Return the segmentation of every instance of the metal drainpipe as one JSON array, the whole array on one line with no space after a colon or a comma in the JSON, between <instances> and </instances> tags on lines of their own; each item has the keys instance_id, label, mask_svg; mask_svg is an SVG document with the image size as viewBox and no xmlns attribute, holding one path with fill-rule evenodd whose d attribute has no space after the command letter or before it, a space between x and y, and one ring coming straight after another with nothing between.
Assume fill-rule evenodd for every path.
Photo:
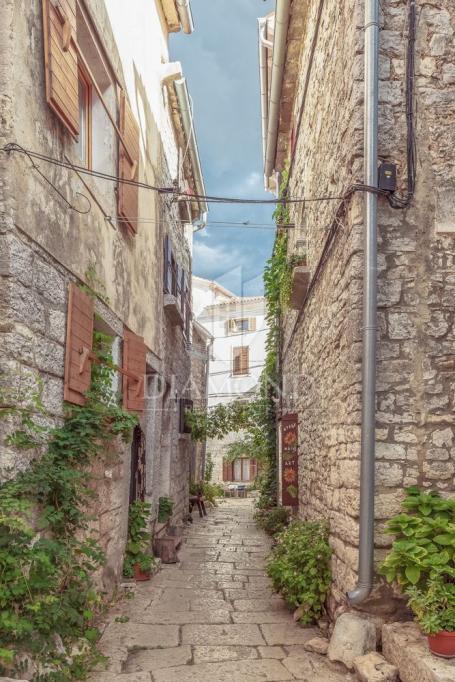
<instances>
[{"instance_id":1,"label":"metal drainpipe","mask_svg":"<svg viewBox=\"0 0 455 682\"><path fill-rule=\"evenodd\" d=\"M273 48L272 69L268 116L268 124L265 163L264 174L268 178L273 174L276 153L278 136L278 130L281 100L283 78L286 54L286 45L290 14L291 3L290 0L277 0L275 14L275 24Z\"/></svg>"},{"instance_id":2,"label":"metal drainpipe","mask_svg":"<svg viewBox=\"0 0 455 682\"><path fill-rule=\"evenodd\" d=\"M371 192L365 192L365 228L364 273L363 334L362 393L362 414L359 547L358 580L356 587L347 595L351 605L361 604L371 594L374 578L374 505L375 483L375 438L376 356L377 310L377 227L378 195ZM378 118L379 60L379 0L366 0L365 7L365 109L364 113L365 143L365 184L372 187L378 187Z\"/></svg>"}]
</instances>

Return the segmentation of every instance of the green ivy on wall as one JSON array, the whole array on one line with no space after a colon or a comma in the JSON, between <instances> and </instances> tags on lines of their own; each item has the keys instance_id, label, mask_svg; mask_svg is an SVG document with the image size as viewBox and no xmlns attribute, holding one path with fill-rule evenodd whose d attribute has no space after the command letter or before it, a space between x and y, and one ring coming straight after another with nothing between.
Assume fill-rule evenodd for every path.
<instances>
[{"instance_id":1,"label":"green ivy on wall","mask_svg":"<svg viewBox=\"0 0 455 682\"><path fill-rule=\"evenodd\" d=\"M57 634L68 648L72 642L81 638L90 644L98 638L98 631L91 625L102 604L102 597L94 588L91 575L105 561L101 549L89 532L90 518L86 511L95 493L91 486L90 465L97 458L107 455L118 436L127 442L138 419L121 408L112 390L112 380L115 369L111 354L111 338L95 332L94 348L97 358L92 367L92 382L83 407L66 404L63 425L53 428L45 427L46 413L38 393L22 397L18 404L12 395L2 397L2 416L13 416L20 424L7 440L8 444L18 449L34 451L36 456L29 469L0 487L0 674L7 674L16 669L20 653L25 652L46 671L33 679L52 680L83 679L87 670L86 655L78 655L68 658L61 654L56 643Z\"/></svg>"}]
</instances>

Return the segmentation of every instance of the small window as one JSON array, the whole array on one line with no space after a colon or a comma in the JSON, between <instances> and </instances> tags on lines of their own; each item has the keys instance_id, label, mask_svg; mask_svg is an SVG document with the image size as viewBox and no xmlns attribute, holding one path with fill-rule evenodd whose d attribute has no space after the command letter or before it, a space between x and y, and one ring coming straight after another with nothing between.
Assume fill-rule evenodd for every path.
<instances>
[{"instance_id":1,"label":"small window","mask_svg":"<svg viewBox=\"0 0 455 682\"><path fill-rule=\"evenodd\" d=\"M78 78L79 119L79 135L77 143L76 142L79 158L84 166L91 169L91 110L92 88L91 84L89 80L81 69L79 69Z\"/></svg>"},{"instance_id":2,"label":"small window","mask_svg":"<svg viewBox=\"0 0 455 682\"><path fill-rule=\"evenodd\" d=\"M228 320L227 324L228 328L228 334L237 334L250 332L256 330L256 318L236 318Z\"/></svg>"},{"instance_id":3,"label":"small window","mask_svg":"<svg viewBox=\"0 0 455 682\"><path fill-rule=\"evenodd\" d=\"M233 359L232 374L235 376L247 375L249 372L249 347L241 346L243 347L235 347L233 350Z\"/></svg>"}]
</instances>

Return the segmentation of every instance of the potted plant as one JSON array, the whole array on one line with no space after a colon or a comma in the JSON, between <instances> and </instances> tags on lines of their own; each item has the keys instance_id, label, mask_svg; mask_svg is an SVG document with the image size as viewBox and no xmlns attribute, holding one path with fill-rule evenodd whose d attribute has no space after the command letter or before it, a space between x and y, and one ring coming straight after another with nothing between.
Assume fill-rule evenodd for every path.
<instances>
[{"instance_id":1,"label":"potted plant","mask_svg":"<svg viewBox=\"0 0 455 682\"><path fill-rule=\"evenodd\" d=\"M390 583L397 583L409 600L409 604L423 632L427 634L430 650L438 656L455 657L455 499L443 499L437 492L423 492L414 486L406 491L406 497L402 504L405 513L400 514L389 521L387 528L388 533L395 535L395 540L390 551L382 565L380 571Z\"/></svg>"},{"instance_id":2,"label":"potted plant","mask_svg":"<svg viewBox=\"0 0 455 682\"><path fill-rule=\"evenodd\" d=\"M427 635L430 651L436 655L447 658L455 657L455 582L448 582L439 578L429 580L425 590L416 587L408 588L407 593L409 600L409 604L423 632Z\"/></svg>"},{"instance_id":3,"label":"potted plant","mask_svg":"<svg viewBox=\"0 0 455 682\"><path fill-rule=\"evenodd\" d=\"M123 573L127 577L133 578L138 581L150 580L151 568L155 562L154 557L150 554L151 534L146 530L151 509L151 504L137 500L131 504L129 509L128 538L126 548Z\"/></svg>"}]
</instances>

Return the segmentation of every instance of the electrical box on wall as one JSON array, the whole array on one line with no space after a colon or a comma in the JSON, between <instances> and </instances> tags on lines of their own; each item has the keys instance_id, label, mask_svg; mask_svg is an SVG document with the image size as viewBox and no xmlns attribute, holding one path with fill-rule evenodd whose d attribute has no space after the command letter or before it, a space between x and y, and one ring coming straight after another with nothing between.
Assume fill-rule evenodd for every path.
<instances>
[{"instance_id":1,"label":"electrical box on wall","mask_svg":"<svg viewBox=\"0 0 455 682\"><path fill-rule=\"evenodd\" d=\"M382 163L379 168L379 189L392 192L396 191L397 185L397 168L396 164L390 163Z\"/></svg>"}]
</instances>

